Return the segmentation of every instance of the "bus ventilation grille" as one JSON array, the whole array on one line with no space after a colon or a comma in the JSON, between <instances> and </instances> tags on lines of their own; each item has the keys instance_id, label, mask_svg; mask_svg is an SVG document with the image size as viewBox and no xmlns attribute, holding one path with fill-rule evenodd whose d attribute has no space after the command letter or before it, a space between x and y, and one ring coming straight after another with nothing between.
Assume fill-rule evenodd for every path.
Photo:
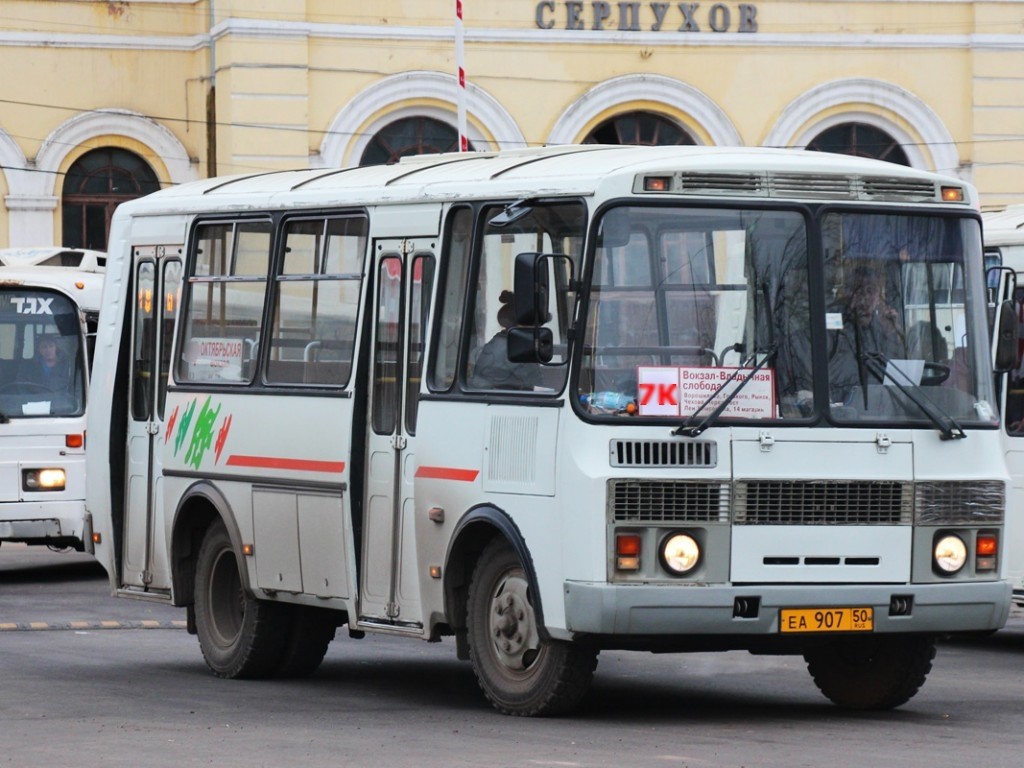
<instances>
[{"instance_id":1,"label":"bus ventilation grille","mask_svg":"<svg viewBox=\"0 0 1024 768\"><path fill-rule=\"evenodd\" d=\"M737 524L756 525L907 525L912 523L914 494L913 484L890 481L758 481L736 482L734 492L733 522Z\"/></svg>"},{"instance_id":2,"label":"bus ventilation grille","mask_svg":"<svg viewBox=\"0 0 1024 768\"><path fill-rule=\"evenodd\" d=\"M682 173L680 179L680 192L684 194L723 195L768 196L762 175L757 174L697 173Z\"/></svg>"},{"instance_id":3,"label":"bus ventilation grille","mask_svg":"<svg viewBox=\"0 0 1024 768\"><path fill-rule=\"evenodd\" d=\"M937 199L936 188L932 182L896 178L868 177L861 180L862 195L863 199L909 202L921 201L919 202L933 201Z\"/></svg>"},{"instance_id":4,"label":"bus ventilation grille","mask_svg":"<svg viewBox=\"0 0 1024 768\"><path fill-rule=\"evenodd\" d=\"M611 440L610 445L610 464L614 467L643 467L647 468L704 467L711 468L717 466L717 443L713 441L691 441Z\"/></svg>"},{"instance_id":5,"label":"bus ventilation grille","mask_svg":"<svg viewBox=\"0 0 1024 768\"><path fill-rule=\"evenodd\" d=\"M919 481L916 485L916 523L921 524L961 525L1000 524L1004 522L1005 488L1003 481L980 481Z\"/></svg>"},{"instance_id":6,"label":"bus ventilation grille","mask_svg":"<svg viewBox=\"0 0 1024 768\"><path fill-rule=\"evenodd\" d=\"M856 198L856 192L852 186L848 177L840 176L801 174L775 174L769 177L773 197L823 198L830 199L852 199Z\"/></svg>"},{"instance_id":7,"label":"bus ventilation grille","mask_svg":"<svg viewBox=\"0 0 1024 768\"><path fill-rule=\"evenodd\" d=\"M797 173L709 173L691 172L679 174L677 190L680 194L815 199L890 201L899 202L925 202L938 200L938 190L933 182L893 177L852 177L840 175Z\"/></svg>"},{"instance_id":8,"label":"bus ventilation grille","mask_svg":"<svg viewBox=\"0 0 1024 768\"><path fill-rule=\"evenodd\" d=\"M619 479L608 480L608 501L611 520L615 522L646 523L682 523L727 522L730 497L729 484L721 482L685 481L662 481Z\"/></svg>"}]
</instances>

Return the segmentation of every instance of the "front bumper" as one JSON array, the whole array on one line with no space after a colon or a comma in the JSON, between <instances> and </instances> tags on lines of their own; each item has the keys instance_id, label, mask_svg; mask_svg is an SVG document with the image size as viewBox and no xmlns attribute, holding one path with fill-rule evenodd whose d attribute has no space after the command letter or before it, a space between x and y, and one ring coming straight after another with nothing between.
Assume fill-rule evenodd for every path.
<instances>
[{"instance_id":1,"label":"front bumper","mask_svg":"<svg viewBox=\"0 0 1024 768\"><path fill-rule=\"evenodd\" d=\"M72 545L89 553L93 553L91 518L85 511L84 501L55 501L51 502L13 502L0 504L0 541L14 541L38 544Z\"/></svg>"},{"instance_id":2,"label":"front bumper","mask_svg":"<svg viewBox=\"0 0 1024 768\"><path fill-rule=\"evenodd\" d=\"M783 608L874 607L875 633L927 633L984 632L1002 628L1009 615L1012 588L1008 581L957 583L886 585L755 585L741 588L732 586L624 585L568 581L564 583L566 629L574 635L673 637L688 636L779 637L779 610ZM759 610L749 618L736 617L736 598L759 598ZM889 615L894 598L911 598L908 615Z\"/></svg>"}]
</instances>

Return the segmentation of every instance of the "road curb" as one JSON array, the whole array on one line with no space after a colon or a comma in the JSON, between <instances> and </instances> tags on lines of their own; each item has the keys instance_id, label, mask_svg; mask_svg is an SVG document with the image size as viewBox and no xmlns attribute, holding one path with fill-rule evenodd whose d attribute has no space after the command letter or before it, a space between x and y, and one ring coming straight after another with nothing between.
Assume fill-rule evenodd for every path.
<instances>
[{"instance_id":1,"label":"road curb","mask_svg":"<svg viewBox=\"0 0 1024 768\"><path fill-rule=\"evenodd\" d=\"M0 622L0 632L11 631L76 631L142 629L149 630L153 629L174 630L186 629L188 623L184 620L164 621L151 620L129 621L111 621L73 621L57 623L39 622Z\"/></svg>"}]
</instances>

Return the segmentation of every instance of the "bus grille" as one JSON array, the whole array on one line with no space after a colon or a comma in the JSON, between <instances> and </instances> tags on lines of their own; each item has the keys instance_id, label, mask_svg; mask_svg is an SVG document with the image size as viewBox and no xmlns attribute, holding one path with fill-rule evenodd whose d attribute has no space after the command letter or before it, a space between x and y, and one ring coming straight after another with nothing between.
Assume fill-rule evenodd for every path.
<instances>
[{"instance_id":1,"label":"bus grille","mask_svg":"<svg viewBox=\"0 0 1024 768\"><path fill-rule=\"evenodd\" d=\"M783 197L850 199L856 197L855 191L852 187L848 178L843 176L814 175L806 174L775 174L770 177L772 196Z\"/></svg>"},{"instance_id":2,"label":"bus grille","mask_svg":"<svg viewBox=\"0 0 1024 768\"><path fill-rule=\"evenodd\" d=\"M754 173L719 173L683 172L680 178L680 190L683 194L766 196L762 175Z\"/></svg>"},{"instance_id":3,"label":"bus grille","mask_svg":"<svg viewBox=\"0 0 1024 768\"><path fill-rule=\"evenodd\" d=\"M861 184L863 192L862 197L873 200L885 200L910 202L917 201L932 201L936 199L936 190L933 182L898 178L866 177L861 180Z\"/></svg>"},{"instance_id":4,"label":"bus grille","mask_svg":"<svg viewBox=\"0 0 1024 768\"><path fill-rule=\"evenodd\" d=\"M934 182L894 177L851 177L839 175L804 173L718 173L684 172L678 178L678 193L689 195L717 195L805 199L809 198L842 200L855 199L878 201L923 202L936 200L938 191Z\"/></svg>"},{"instance_id":5,"label":"bus grille","mask_svg":"<svg viewBox=\"0 0 1024 768\"><path fill-rule=\"evenodd\" d=\"M717 443L713 441L695 441L613 440L610 443L610 465L616 467L645 467L649 468L666 467L715 467L717 463Z\"/></svg>"},{"instance_id":6,"label":"bus grille","mask_svg":"<svg viewBox=\"0 0 1024 768\"><path fill-rule=\"evenodd\" d=\"M1000 481L981 481L967 482L945 481L933 481L916 483L916 522L920 524L938 524L942 525L961 524L1000 524L1004 521L1005 498L1005 484Z\"/></svg>"},{"instance_id":7,"label":"bus grille","mask_svg":"<svg viewBox=\"0 0 1024 768\"><path fill-rule=\"evenodd\" d=\"M665 522L678 523L711 522L727 522L730 496L728 482L632 480L628 479L610 479L608 483L608 501L612 522L655 523Z\"/></svg>"},{"instance_id":8,"label":"bus grille","mask_svg":"<svg viewBox=\"0 0 1024 768\"><path fill-rule=\"evenodd\" d=\"M776 481L754 480L737 482L735 488L734 523L750 525L905 525L912 523L913 505L913 484L888 481Z\"/></svg>"}]
</instances>

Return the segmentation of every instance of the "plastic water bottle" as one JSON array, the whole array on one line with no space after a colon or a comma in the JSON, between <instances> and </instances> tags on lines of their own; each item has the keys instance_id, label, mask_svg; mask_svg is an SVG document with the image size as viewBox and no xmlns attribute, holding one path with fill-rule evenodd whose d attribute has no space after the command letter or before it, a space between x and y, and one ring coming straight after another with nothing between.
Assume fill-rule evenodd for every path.
<instances>
[{"instance_id":1,"label":"plastic water bottle","mask_svg":"<svg viewBox=\"0 0 1024 768\"><path fill-rule=\"evenodd\" d=\"M632 414L636 412L636 399L620 392L603 391L587 394L582 394L579 399L583 405L588 407L593 411L615 413L627 413Z\"/></svg>"}]
</instances>

